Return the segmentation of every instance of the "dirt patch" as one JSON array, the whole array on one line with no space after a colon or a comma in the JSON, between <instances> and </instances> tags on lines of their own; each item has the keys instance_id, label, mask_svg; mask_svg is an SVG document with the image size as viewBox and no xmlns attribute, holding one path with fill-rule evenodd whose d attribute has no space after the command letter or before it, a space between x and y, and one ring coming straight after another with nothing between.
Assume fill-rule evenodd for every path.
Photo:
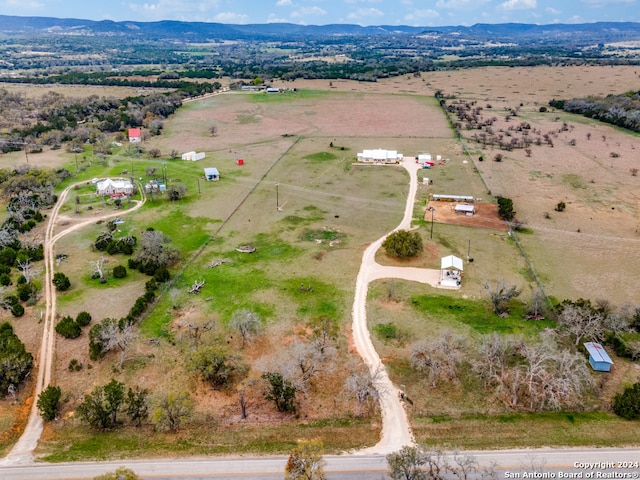
<instances>
[{"instance_id":1,"label":"dirt patch","mask_svg":"<svg viewBox=\"0 0 640 480\"><path fill-rule=\"evenodd\" d=\"M475 212L471 216L461 213L455 212L455 208L458 203L454 202L431 201L426 206L424 220L431 222L431 212L429 208L433 207L433 221L439 223L443 223L470 227L492 229L504 231L508 230L508 227L498 214L498 205L482 203L464 204L471 205L475 208Z\"/></svg>"}]
</instances>

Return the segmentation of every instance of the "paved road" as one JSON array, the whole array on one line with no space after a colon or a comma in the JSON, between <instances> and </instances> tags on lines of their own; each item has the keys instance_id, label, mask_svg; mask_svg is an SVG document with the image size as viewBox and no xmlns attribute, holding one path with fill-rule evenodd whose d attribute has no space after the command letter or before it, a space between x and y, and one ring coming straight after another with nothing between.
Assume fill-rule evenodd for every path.
<instances>
[{"instance_id":1,"label":"paved road","mask_svg":"<svg viewBox=\"0 0 640 480\"><path fill-rule=\"evenodd\" d=\"M58 233L54 235L59 217L59 212L72 188L86 182L79 182L69 186L61 192L50 214L45 233L44 247L45 277L44 285L45 305L45 312L42 341L40 350L36 360L38 372L33 398L37 399L39 395L51 382L54 354L56 303L56 296L52 281L54 270L55 256L53 250L55 244L59 239L68 234L90 225L94 225L97 221L124 215L138 209L145 203L146 199L143 187L139 185L142 201L136 201L132 208L125 210L116 210L94 216L89 219L78 222L65 228ZM35 450L43 429L43 422L37 410L37 402L34 400L25 429L19 440L6 457L0 461L0 465L23 464L33 462L32 452Z\"/></svg>"},{"instance_id":2,"label":"paved road","mask_svg":"<svg viewBox=\"0 0 640 480\"><path fill-rule=\"evenodd\" d=\"M122 466L133 469L141 478L166 479L254 479L267 480L283 478L286 457L249 457L135 460L108 462L88 462L57 464L35 464L0 467L0 477L4 480L72 480L89 479ZM619 476L608 478L638 478L639 468L617 468L616 462L631 461L640 461L640 448L627 449L530 449L491 451L472 451L464 453L473 456L480 467L495 467L497 479L514 478L572 478L565 474L582 474L574 478L607 478L606 473L614 473ZM384 455L342 455L324 457L326 461L325 470L329 479L362 480L385 478L387 467ZM448 464L454 464L450 453L446 456ZM536 476L545 473L546 477ZM615 465L597 465L608 463Z\"/></svg>"}]
</instances>

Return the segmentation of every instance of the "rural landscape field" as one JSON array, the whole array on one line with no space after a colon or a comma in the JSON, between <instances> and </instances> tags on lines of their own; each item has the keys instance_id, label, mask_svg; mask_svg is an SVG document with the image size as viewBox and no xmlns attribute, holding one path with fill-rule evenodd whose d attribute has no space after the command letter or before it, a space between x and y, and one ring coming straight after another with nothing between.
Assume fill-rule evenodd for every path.
<instances>
[{"instance_id":1,"label":"rural landscape field","mask_svg":"<svg viewBox=\"0 0 640 480\"><path fill-rule=\"evenodd\" d=\"M54 233L115 210L114 204L95 197L93 178L128 177L142 183L165 177L167 185L181 185L186 193L174 202L159 194L146 194L144 205L118 222L113 237L142 236L144 231L162 231L180 255L168 281L160 284L126 349L110 351L99 361L89 358L89 327L75 340L56 336L53 378L62 391L59 417L46 425L35 455L45 461L240 453L286 453L301 439L320 439L328 452L351 451L376 444L382 421L374 393L359 404L348 379L367 370L354 346L351 325L355 285L364 249L400 224L409 188L409 174L398 165L356 164L357 153L367 149L394 149L410 159L426 152L443 159L430 169L421 169L412 222L425 248L412 259L398 259L378 250L375 260L382 265L439 269L441 256L455 255L465 261L461 289L449 290L393 278L373 281L367 296L367 321L372 340L392 380L412 401L405 404L415 440L448 448L636 445L640 427L611 413L612 398L640 376L638 363L609 352L615 362L611 373L590 373L594 385L578 402L548 409L510 400L508 391L484 388L473 353L494 332L524 342L548 342L556 328L552 307L565 300L605 302L611 312L638 307L636 280L640 265L639 176L639 135L548 106L551 100L615 94L638 90L640 71L634 66L541 66L537 67L493 67L430 72L366 82L331 80L273 81L282 93L228 91L186 102L165 123L161 134L144 140L144 150L158 149L159 157L130 153L126 144L105 157L48 149L28 157L29 165L73 171L58 189L75 184L62 207ZM94 244L107 222L97 221L57 240L54 254L63 256L54 268L68 276L72 288L57 294L57 318L90 312L93 325L106 318L122 319L145 292L150 277L129 267L126 256L97 251ZM172 395L187 393L192 409L182 426L164 431L151 421L105 431L88 428L76 411L87 393L113 380L147 392L152 403ZM509 151L486 145L446 107L465 104L482 107L481 117L494 117L493 129L511 137L519 124L553 140ZM444 202L429 202L429 194L465 195L495 206L497 196L513 199L517 229L493 216L478 226L461 226ZM417 345L448 334L462 345L455 376L421 370L410 360ZM0 452L6 454L18 438L33 402L30 379L19 391L17 402L0 401ZM1 313L32 353L38 351L42 336L42 299L17 319L4 309ZM265 373L277 372L298 382L294 410L281 413L264 393ZM209 350L226 356L230 382L213 386L196 366L199 352ZM492 312L488 289L501 281L522 291L501 317ZM260 318L260 327L245 338L233 322L248 312ZM545 294L545 318L528 320L523 317L537 292ZM119 264L127 268L126 278L95 279L95 265L103 260L107 272ZM1 166L8 170L26 162L22 151L1 155ZM195 163L171 157L170 152L205 151L206 158ZM219 169L220 181L206 181L202 175L205 166ZM84 86L89 95L127 95ZM237 252L239 246L255 247L254 254ZM321 354L309 352L321 340ZM199 294L188 292L200 283Z\"/></svg>"}]
</instances>

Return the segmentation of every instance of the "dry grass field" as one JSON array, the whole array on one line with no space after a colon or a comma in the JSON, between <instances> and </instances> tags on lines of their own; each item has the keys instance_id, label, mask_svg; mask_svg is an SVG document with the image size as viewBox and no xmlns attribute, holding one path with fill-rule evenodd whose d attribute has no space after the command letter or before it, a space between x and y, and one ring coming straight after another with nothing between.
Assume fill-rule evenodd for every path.
<instances>
[{"instance_id":1,"label":"dry grass field","mask_svg":"<svg viewBox=\"0 0 640 480\"><path fill-rule=\"evenodd\" d=\"M628 169L639 166L635 150L640 148L637 136L559 112L538 112L550 99L624 92L637 87L640 80L633 67L541 67L472 69L382 80L374 83L299 80L275 85L298 90L274 96L251 93L229 93L189 103L165 124L165 132L144 145L161 149L163 159L132 159L118 153L106 168L95 165L82 174L89 177L166 165L169 179L189 186L189 198L174 205L157 199L127 220L122 228L140 230L151 227L171 232L175 244L186 252L189 263L141 325L142 333L120 372L113 367L115 355L97 363L88 361L86 332L76 341L58 339L55 377L64 392L63 421L48 427L39 453L57 458L92 458L92 444L97 437L80 430L72 414L84 392L113 378L154 390L189 389L197 401L197 420L216 424L215 430L179 434L186 453L226 453L239 443L245 451L287 451L291 445L276 439L321 436L334 450L374 443L379 426L375 416L363 421L352 419L353 405L341 391L346 375L360 362L350 347L349 323L354 283L364 248L400 222L407 190L407 173L396 167L352 166L358 151L369 148L395 149L410 157L425 152L442 155L450 161L418 174L433 180L433 185L420 187L413 217L425 242L425 254L405 265L437 268L441 256L452 254L475 260L466 264L462 290L446 294L463 299L484 298L482 282L503 279L519 284L527 297L534 285L522 255L504 230L442 223L437 212L431 238L430 214L425 216L428 193L472 195L488 203L496 193L512 198L519 217L531 232L518 235L549 295L559 298L607 298L616 304L636 301L630 280L640 271L637 178ZM264 401L257 383L252 387L249 422L239 421L236 392L213 392L184 370L189 341L179 327L188 321L214 319L217 327L210 337L239 349L227 323L237 308L254 308L265 318L266 332L243 354L252 367L250 378L256 380L267 356L286 350L294 338L304 336L304 322L329 310L340 322L336 367L320 377L301 401L303 428ZM530 158L522 151L505 152L501 163L491 160L498 150L483 149L463 130L471 158L455 138L433 95L437 91L480 104L498 118L494 129L508 128L503 109L519 107L518 117L510 122L526 121L543 131L556 131L566 122L569 128L554 135L554 146L533 146ZM88 246L102 228L98 225L60 242L57 252L74 252L59 268L71 277L73 288L59 298L61 315L89 310L95 320L125 315L147 279L131 271L126 283L111 282L98 288L89 280L88 261L98 257ZM371 325L395 321L406 335L404 345L376 343L396 379L412 378L401 359L410 341L449 327L445 320L422 317L408 304L412 295L440 294L431 288L398 281L391 288L383 281L373 286L369 308ZM472 395L464 396L455 389L430 392L418 380L411 394L425 399L411 414L418 436L476 448L507 445L521 423L493 442L469 437L468 443L427 416L506 414L503 406ZM19 322L2 313L34 352L41 334L34 320L42 306L37 305ZM166 454L170 438L158 435L146 448L138 438L135 448L123 440L131 431L110 439L139 456ZM74 166L73 159L60 150L29 156L33 164ZM206 151L207 159L194 163L166 159L171 151ZM0 429L7 431L18 411L4 401L0 403ZM203 167L216 166L222 174L219 182L198 181ZM187 288L199 278L207 281L202 296L186 295ZM259 247L253 257L235 253L234 247L248 243ZM340 233L339 244L312 240L324 232ZM3 167L24 162L19 152L0 158ZM72 357L86 365L80 373L67 371ZM213 270L205 267L220 257L232 261ZM299 290L300 283L315 285L311 296ZM542 427L531 444L542 444L546 434ZM565 212L553 211L559 200L567 203ZM378 253L378 261L389 264L397 262ZM432 411L425 410L428 401L437 400ZM70 202L64 215L75 217ZM476 429L485 418L467 424ZM590 443L584 435L575 444ZM315 428L326 421L332 428ZM630 368L624 379L634 378Z\"/></svg>"}]
</instances>

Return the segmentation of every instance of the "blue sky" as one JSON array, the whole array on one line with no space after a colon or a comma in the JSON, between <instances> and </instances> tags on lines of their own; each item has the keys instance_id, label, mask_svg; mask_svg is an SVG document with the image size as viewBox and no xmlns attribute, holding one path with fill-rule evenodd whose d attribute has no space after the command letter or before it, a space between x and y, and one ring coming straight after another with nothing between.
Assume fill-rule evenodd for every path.
<instances>
[{"instance_id":1,"label":"blue sky","mask_svg":"<svg viewBox=\"0 0 640 480\"><path fill-rule=\"evenodd\" d=\"M348 23L364 25L407 25L420 26L471 25L477 23L499 23L512 22L541 24L558 23L585 23L599 21L640 21L640 0L105 0L0 0L0 14L26 16L44 16L98 20L129 20L146 21L171 20L234 23L262 23L285 22L309 25L322 25L334 23Z\"/></svg>"}]
</instances>

